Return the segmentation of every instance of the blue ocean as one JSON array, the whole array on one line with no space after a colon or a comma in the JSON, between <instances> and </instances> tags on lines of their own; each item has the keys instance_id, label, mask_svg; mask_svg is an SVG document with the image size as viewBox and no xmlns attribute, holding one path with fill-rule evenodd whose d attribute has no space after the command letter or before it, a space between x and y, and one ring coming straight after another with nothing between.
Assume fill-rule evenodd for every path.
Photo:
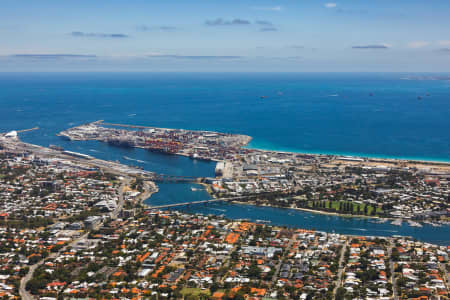
<instances>
[{"instance_id":1,"label":"blue ocean","mask_svg":"<svg viewBox=\"0 0 450 300\"><path fill-rule=\"evenodd\" d=\"M39 126L39 130L21 134L21 140L45 146L52 144L105 159L119 160L123 163L141 166L148 170L176 175L212 176L216 164L187 158L151 153L143 150L116 148L97 142L68 142L56 136L58 132L73 126L102 119L108 122L147 125L161 127L210 130L251 135L253 139L249 147L286 151L445 161L450 163L450 81L442 74L356 73L46 73L0 73L0 132L23 129ZM377 224L365 219L353 219L326 216L296 211L229 204L215 204L207 206L185 208L192 212L222 214L228 217L267 220L275 224L354 234L389 235L396 234L410 235L428 241L449 245L450 230L448 226L437 228L426 225L422 228ZM192 191L189 184L160 186L160 192L149 199L148 203L184 202L188 200L204 199L209 197L205 191Z\"/></svg>"}]
</instances>

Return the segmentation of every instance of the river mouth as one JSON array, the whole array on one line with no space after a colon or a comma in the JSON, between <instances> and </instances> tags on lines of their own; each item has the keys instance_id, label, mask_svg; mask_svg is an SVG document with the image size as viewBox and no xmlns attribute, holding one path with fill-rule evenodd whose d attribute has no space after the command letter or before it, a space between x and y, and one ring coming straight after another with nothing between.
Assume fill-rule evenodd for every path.
<instances>
[{"instance_id":1,"label":"river mouth","mask_svg":"<svg viewBox=\"0 0 450 300\"><path fill-rule=\"evenodd\" d=\"M246 219L255 222L273 225L308 229L352 235L379 236L391 236L395 235L410 236L422 241L443 245L450 245L450 226L434 227L426 223L420 228L411 226L404 221L401 226L392 225L390 220L380 224L376 219L327 215L293 209L267 207L233 203L215 202L217 203L204 204L176 207L169 209L189 213L194 213L220 215L230 219ZM57 144L68 150L87 154L104 160L118 161L123 164L137 167L163 174L180 176L213 177L216 163L203 160L197 160L182 156L157 153L137 148L128 148L112 146L98 141L82 141L72 142L61 139ZM172 204L212 199L203 186L191 183L157 183L159 191L143 202L149 206L156 205Z\"/></svg>"},{"instance_id":2,"label":"river mouth","mask_svg":"<svg viewBox=\"0 0 450 300\"><path fill-rule=\"evenodd\" d=\"M425 223L421 228L413 227L405 222L400 226L393 225L388 221L381 223L375 219L354 217L346 217L331 215L326 215L299 210L271 207L265 207L250 205L232 203L216 202L217 203L191 205L171 208L169 209L189 213L194 213L220 215L230 219L246 219L255 222L273 225L309 229L351 235L380 236L391 236L395 235L410 236L419 240L433 243L441 245L449 245L450 226L434 227ZM178 184L166 183L164 184L159 184L159 192L155 194L144 202L148 205L155 205L170 204L202 200L212 198L203 190L192 191L193 184L180 183Z\"/></svg>"},{"instance_id":3,"label":"river mouth","mask_svg":"<svg viewBox=\"0 0 450 300\"><path fill-rule=\"evenodd\" d=\"M423 158L448 161L450 157L449 128L450 120L445 113L448 108L448 83L440 80L404 80L402 74L363 74L359 73L301 74L258 73L252 74L198 74L184 73L124 74L108 72L104 74L70 73L65 74L57 73L6 73L0 76L2 115L0 126L3 132L40 126L40 130L19 134L23 141L47 147L51 144L70 150L168 175L206 177L214 176L215 163L194 160L184 157L151 153L142 149L112 147L105 143L65 141L55 134L68 128L101 119L114 123L149 125L168 128L182 128L244 134L254 137L250 147L308 152L349 153L367 156L371 153L391 157ZM364 235L399 235L412 236L420 240L441 244L450 244L450 226L434 227L425 223L422 228L410 227L405 221L401 227L389 223L379 224L369 219L330 216L294 210L223 203L212 204L175 208L184 211L223 215L229 218L268 221L272 224ZM160 185L160 191L148 199L146 203L184 202L210 196L206 192L192 191L190 184ZM417 94L432 94L424 101L417 101ZM268 95L267 99L261 100L260 95Z\"/></svg>"}]
</instances>

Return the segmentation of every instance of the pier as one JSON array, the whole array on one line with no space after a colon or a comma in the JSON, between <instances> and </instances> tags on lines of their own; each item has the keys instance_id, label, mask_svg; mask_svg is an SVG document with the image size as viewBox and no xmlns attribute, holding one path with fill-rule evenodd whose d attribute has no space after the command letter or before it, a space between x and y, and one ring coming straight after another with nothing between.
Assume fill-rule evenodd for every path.
<instances>
[{"instance_id":1,"label":"pier","mask_svg":"<svg viewBox=\"0 0 450 300\"><path fill-rule=\"evenodd\" d=\"M17 133L29 132L30 131L39 130L40 128L36 126L37 127L30 128L28 129L18 130Z\"/></svg>"},{"instance_id":2,"label":"pier","mask_svg":"<svg viewBox=\"0 0 450 300\"><path fill-rule=\"evenodd\" d=\"M5 135L9 133L13 133L14 132L16 134L37 130L41 129L37 126L35 127L26 129L18 130L13 130L9 132L0 132L0 135Z\"/></svg>"}]
</instances>

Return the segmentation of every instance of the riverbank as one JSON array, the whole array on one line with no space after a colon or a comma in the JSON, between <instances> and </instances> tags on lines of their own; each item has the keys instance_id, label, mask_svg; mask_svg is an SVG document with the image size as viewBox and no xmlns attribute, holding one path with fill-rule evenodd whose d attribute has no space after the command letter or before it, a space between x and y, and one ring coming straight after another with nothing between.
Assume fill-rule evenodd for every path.
<instances>
[{"instance_id":1,"label":"riverbank","mask_svg":"<svg viewBox=\"0 0 450 300\"><path fill-rule=\"evenodd\" d=\"M346 214L342 214L334 212L329 212L323 211L304 208L292 207L287 207L272 205L258 204L240 201L232 201L232 203L244 205L256 206L261 207L274 207L282 209L290 209L297 210L325 215L336 216L340 217L353 218L359 218L376 219L385 220L383 219L390 220L396 220L393 218L384 218L376 216L356 215Z\"/></svg>"}]
</instances>

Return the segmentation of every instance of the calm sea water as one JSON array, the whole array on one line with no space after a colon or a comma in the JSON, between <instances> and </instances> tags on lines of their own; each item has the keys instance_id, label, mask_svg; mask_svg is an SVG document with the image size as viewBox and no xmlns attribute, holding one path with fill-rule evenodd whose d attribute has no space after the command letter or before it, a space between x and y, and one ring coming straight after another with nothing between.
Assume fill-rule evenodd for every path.
<instances>
[{"instance_id":1,"label":"calm sea water","mask_svg":"<svg viewBox=\"0 0 450 300\"><path fill-rule=\"evenodd\" d=\"M0 73L0 132L39 126L40 130L22 134L21 138L25 141L45 146L52 144L105 159L119 160L123 163L142 166L146 169L166 174L204 176L212 176L215 164L202 161L194 161L187 158L158 154L136 149L114 148L98 142L67 142L54 135L60 131L73 126L101 119L111 122L148 125L173 128L202 129L247 134L253 137L250 147L312 153L328 153L450 161L450 82L435 80L402 80L406 74L199 74L67 73ZM187 208L196 212L222 214L229 217L269 220L276 224L355 234L389 235L394 234L410 235L429 241L449 244L449 227L435 228L431 227L413 228L408 226L396 227L389 224L374 224L366 220L324 216L289 210L251 207L227 204L216 204L206 207ZM205 192L191 191L190 185L160 186L160 192L148 200L152 203L181 202L209 198Z\"/></svg>"}]
</instances>

